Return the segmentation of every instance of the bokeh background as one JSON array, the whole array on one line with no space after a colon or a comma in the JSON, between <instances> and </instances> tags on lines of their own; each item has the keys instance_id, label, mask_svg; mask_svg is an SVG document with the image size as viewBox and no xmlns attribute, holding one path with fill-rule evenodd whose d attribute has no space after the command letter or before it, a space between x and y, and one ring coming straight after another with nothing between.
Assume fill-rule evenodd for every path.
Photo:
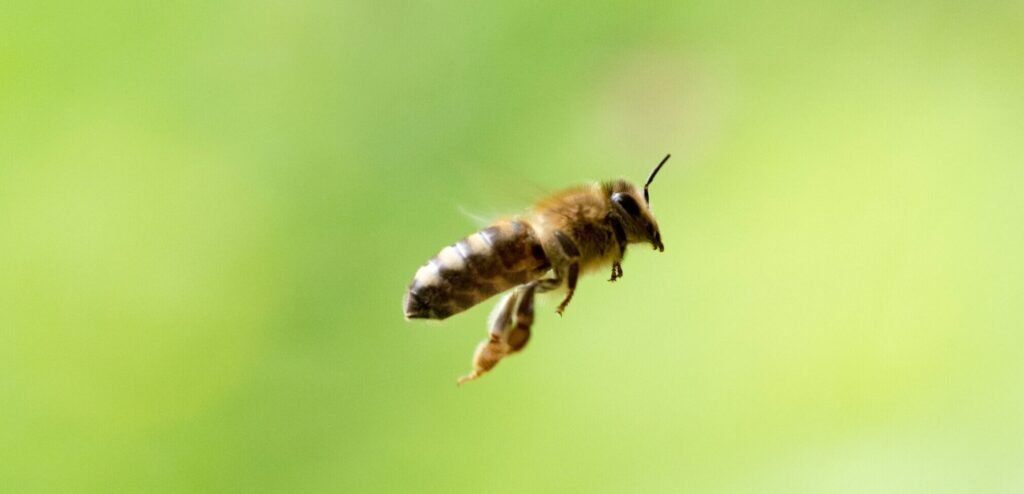
<instances>
[{"instance_id":1,"label":"bokeh background","mask_svg":"<svg viewBox=\"0 0 1024 494\"><path fill-rule=\"evenodd\" d=\"M1024 491L1024 262L1024 140L1024 4L1013 2L551 2L412 4L397 2L101 2L7 2L0 19L0 489L6 492L400 492L1012 493ZM620 176L639 181L668 151L674 155L651 190L667 251L631 250L620 283L585 277L564 319L553 314L554 299L543 301L528 350L472 385L455 387L484 331L488 303L438 325L404 322L399 301L415 269L443 246L564 186Z\"/></svg>"}]
</instances>

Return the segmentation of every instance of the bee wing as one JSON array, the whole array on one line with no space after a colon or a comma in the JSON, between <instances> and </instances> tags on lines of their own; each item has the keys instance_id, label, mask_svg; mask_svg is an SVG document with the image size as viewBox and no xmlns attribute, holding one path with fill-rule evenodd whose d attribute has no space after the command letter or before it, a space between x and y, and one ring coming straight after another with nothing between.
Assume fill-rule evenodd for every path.
<instances>
[{"instance_id":1,"label":"bee wing","mask_svg":"<svg viewBox=\"0 0 1024 494\"><path fill-rule=\"evenodd\" d=\"M456 209L464 217L469 219L476 228L482 228L495 224L498 220L506 219L528 212L537 200L547 195L544 187L532 181L520 177L502 182L489 181L484 184L476 186L473 191L466 193L470 202L457 205Z\"/></svg>"},{"instance_id":2,"label":"bee wing","mask_svg":"<svg viewBox=\"0 0 1024 494\"><path fill-rule=\"evenodd\" d=\"M471 211L463 206L459 206L458 209L459 213L472 221L473 225L478 229L482 229L494 223L500 216L492 213L484 214Z\"/></svg>"},{"instance_id":3,"label":"bee wing","mask_svg":"<svg viewBox=\"0 0 1024 494\"><path fill-rule=\"evenodd\" d=\"M501 197L492 197L492 204L486 207L470 207L462 205L457 206L458 213L467 218L479 229L492 225L501 220L511 218L529 211L532 205L536 202L537 198L514 200L509 199L509 194L506 194ZM519 194L511 194L513 196Z\"/></svg>"}]
</instances>

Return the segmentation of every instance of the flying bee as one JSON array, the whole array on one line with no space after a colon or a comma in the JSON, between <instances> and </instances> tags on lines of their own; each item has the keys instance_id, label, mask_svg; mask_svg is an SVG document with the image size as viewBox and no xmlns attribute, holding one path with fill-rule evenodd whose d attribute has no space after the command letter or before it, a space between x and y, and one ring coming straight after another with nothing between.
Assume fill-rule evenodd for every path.
<instances>
[{"instance_id":1,"label":"flying bee","mask_svg":"<svg viewBox=\"0 0 1024 494\"><path fill-rule=\"evenodd\" d=\"M459 384L476 379L493 368L503 358L522 350L528 341L534 316L534 297L537 292L545 292L566 286L567 292L555 311L561 316L575 294L578 278L582 273L611 268L610 282L623 277L622 263L628 243L649 243L658 251L664 250L658 225L650 209L648 187L671 155L667 156L652 170L642 190L623 179L569 189L539 202L527 214L498 222L443 249L417 271L405 294L403 304L406 319L446 319L506 290L510 290L492 311L488 321L489 337L479 344L474 354L472 371L458 380Z\"/></svg>"}]
</instances>

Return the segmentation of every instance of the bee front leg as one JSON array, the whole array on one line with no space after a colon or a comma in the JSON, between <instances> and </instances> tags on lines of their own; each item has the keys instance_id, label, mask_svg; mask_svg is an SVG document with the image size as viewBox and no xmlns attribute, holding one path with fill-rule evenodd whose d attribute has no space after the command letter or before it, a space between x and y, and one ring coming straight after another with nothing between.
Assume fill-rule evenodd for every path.
<instances>
[{"instance_id":1,"label":"bee front leg","mask_svg":"<svg viewBox=\"0 0 1024 494\"><path fill-rule=\"evenodd\" d=\"M610 279L607 281L613 282L617 281L617 279L621 278L623 273L620 262L617 261L612 264L612 271Z\"/></svg>"},{"instance_id":2,"label":"bee front leg","mask_svg":"<svg viewBox=\"0 0 1024 494\"><path fill-rule=\"evenodd\" d=\"M473 372L458 379L458 384L474 380L491 370L503 358L524 348L530 337L530 328L533 322L533 299L538 283L533 282L517 288L502 299L492 312L489 321L489 338L478 345L473 358Z\"/></svg>"},{"instance_id":3,"label":"bee front leg","mask_svg":"<svg viewBox=\"0 0 1024 494\"><path fill-rule=\"evenodd\" d=\"M621 261L623 260L628 242L624 228L620 220L614 216L608 216L607 221L611 228L620 251L617 261L613 262L611 278L607 281L613 282L622 277L623 273L621 265Z\"/></svg>"}]
</instances>

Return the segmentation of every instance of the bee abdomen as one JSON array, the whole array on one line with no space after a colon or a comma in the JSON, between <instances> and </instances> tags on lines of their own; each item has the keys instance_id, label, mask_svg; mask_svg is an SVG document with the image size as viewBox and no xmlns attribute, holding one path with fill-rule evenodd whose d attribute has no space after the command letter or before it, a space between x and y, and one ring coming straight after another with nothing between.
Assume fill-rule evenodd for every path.
<instances>
[{"instance_id":1,"label":"bee abdomen","mask_svg":"<svg viewBox=\"0 0 1024 494\"><path fill-rule=\"evenodd\" d=\"M473 234L442 250L417 271L405 297L404 310L406 318L444 319L469 308L500 292L537 278L549 269L550 265L537 236L528 224L517 221L500 223Z\"/></svg>"}]
</instances>

